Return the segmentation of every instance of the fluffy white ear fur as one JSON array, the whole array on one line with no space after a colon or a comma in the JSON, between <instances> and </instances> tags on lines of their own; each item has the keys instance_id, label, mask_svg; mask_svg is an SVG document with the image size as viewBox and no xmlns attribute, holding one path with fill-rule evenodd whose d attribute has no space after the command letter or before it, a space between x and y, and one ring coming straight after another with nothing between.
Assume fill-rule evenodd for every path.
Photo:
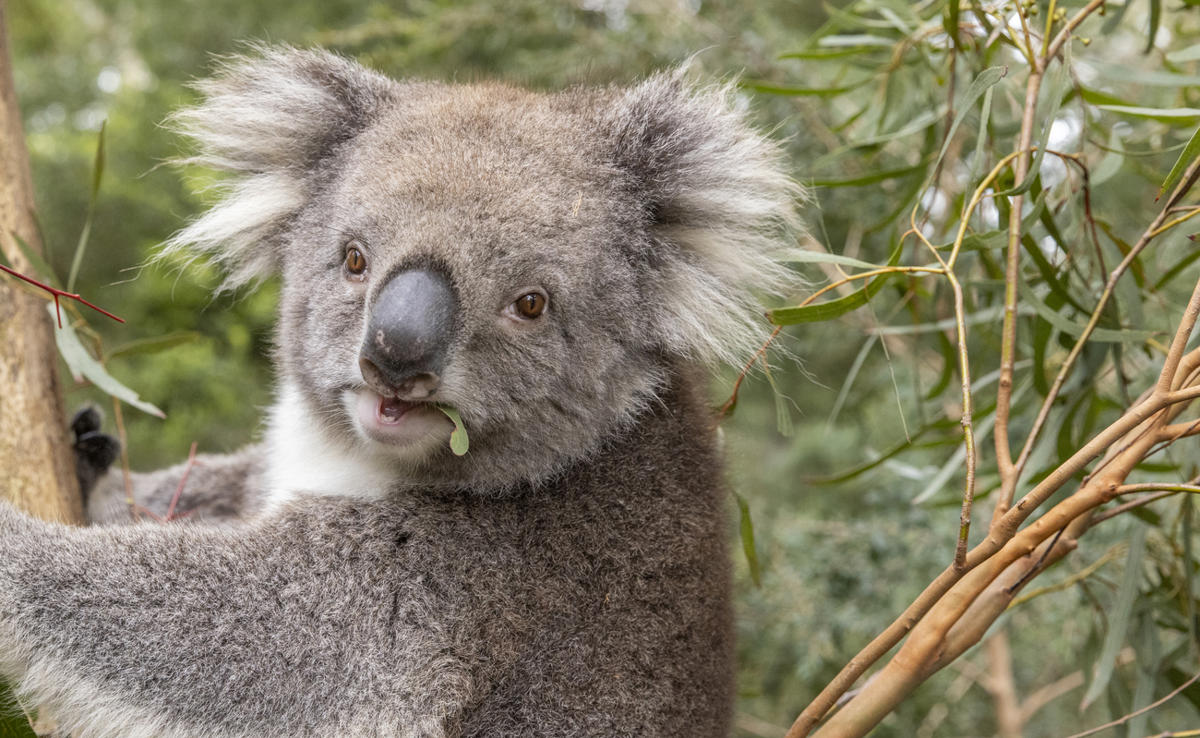
<instances>
[{"instance_id":1,"label":"fluffy white ear fur","mask_svg":"<svg viewBox=\"0 0 1200 738\"><path fill-rule=\"evenodd\" d=\"M750 127L732 84L704 86L687 83L683 70L656 75L617 94L601 124L612 145L614 164L631 178L632 193L647 209L650 259L662 300L654 315L658 343L673 353L704 362L742 362L761 344L767 329L758 297L789 293L799 280L780 260L787 251L785 236L800 229L795 209L804 192L786 173L782 148ZM267 276L278 268L279 236L310 197L314 174L335 150L367 126L380 108L397 99L402 86L335 54L284 47L255 47L249 55L225 59L214 78L196 84L203 100L171 118L174 127L195 141L197 153L183 161L233 173L221 201L166 242L162 256L184 253L216 262L227 276L221 288L232 289Z\"/></svg>"},{"instance_id":2,"label":"fluffy white ear fur","mask_svg":"<svg viewBox=\"0 0 1200 738\"><path fill-rule=\"evenodd\" d=\"M706 363L741 363L760 346L768 330L759 297L785 295L800 285L800 278L782 262L801 230L796 208L806 195L800 185L787 175L786 158L781 147L752 128L731 84L704 86L688 83L682 69L649 78L620 97L607 123L614 136L616 166L628 172L652 209L650 229L655 260L664 275L659 294L665 296L657 321L661 339L668 350Z\"/></svg>"},{"instance_id":3,"label":"fluffy white ear fur","mask_svg":"<svg viewBox=\"0 0 1200 738\"><path fill-rule=\"evenodd\" d=\"M233 173L221 201L166 242L162 257L184 252L216 262L227 276L222 289L234 288L269 275L277 266L278 248L272 241L307 200L311 172L342 143L367 126L375 112L395 95L399 85L348 60L328 52L261 46L252 48L250 54L224 59L214 77L193 85L203 96L198 104L174 114L168 123L194 141L197 153L180 161Z\"/></svg>"}]
</instances>

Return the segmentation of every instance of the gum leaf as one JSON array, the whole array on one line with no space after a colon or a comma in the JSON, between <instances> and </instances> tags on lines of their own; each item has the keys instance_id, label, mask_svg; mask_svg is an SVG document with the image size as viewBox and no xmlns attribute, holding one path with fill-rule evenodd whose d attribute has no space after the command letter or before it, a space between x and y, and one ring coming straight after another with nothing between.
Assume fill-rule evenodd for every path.
<instances>
[{"instance_id":1,"label":"gum leaf","mask_svg":"<svg viewBox=\"0 0 1200 738\"><path fill-rule=\"evenodd\" d=\"M467 453L469 446L469 440L465 426L457 409L448 406L438 405L438 409L442 411L454 424L455 428L450 437L450 446L453 453L458 456L462 456Z\"/></svg>"}]
</instances>

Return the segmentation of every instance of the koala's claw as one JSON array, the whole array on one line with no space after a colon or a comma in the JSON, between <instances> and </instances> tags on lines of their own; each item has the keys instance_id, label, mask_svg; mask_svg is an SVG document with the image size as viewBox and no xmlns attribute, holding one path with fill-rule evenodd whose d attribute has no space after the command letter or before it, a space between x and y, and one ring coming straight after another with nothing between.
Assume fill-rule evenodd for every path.
<instances>
[{"instance_id":1,"label":"koala's claw","mask_svg":"<svg viewBox=\"0 0 1200 738\"><path fill-rule=\"evenodd\" d=\"M99 410L95 406L88 405L77 410L70 423L70 427L77 442L81 435L99 430L102 423L102 416Z\"/></svg>"},{"instance_id":2,"label":"koala's claw","mask_svg":"<svg viewBox=\"0 0 1200 738\"><path fill-rule=\"evenodd\" d=\"M76 412L70 425L73 436L73 447L75 459L76 474L85 500L98 479L104 474L120 454L120 443L117 438L100 432L102 415L95 407L87 406Z\"/></svg>"}]
</instances>

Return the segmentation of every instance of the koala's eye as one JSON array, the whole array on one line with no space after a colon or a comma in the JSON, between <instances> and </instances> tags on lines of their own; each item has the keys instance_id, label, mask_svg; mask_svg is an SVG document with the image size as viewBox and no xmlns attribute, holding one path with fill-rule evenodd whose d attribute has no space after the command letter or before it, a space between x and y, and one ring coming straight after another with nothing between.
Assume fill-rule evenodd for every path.
<instances>
[{"instance_id":1,"label":"koala's eye","mask_svg":"<svg viewBox=\"0 0 1200 738\"><path fill-rule=\"evenodd\" d=\"M513 307L518 315L526 319L534 319L541 315L545 309L547 300L545 295L539 292L530 292L520 297L513 303Z\"/></svg>"},{"instance_id":2,"label":"koala's eye","mask_svg":"<svg viewBox=\"0 0 1200 738\"><path fill-rule=\"evenodd\" d=\"M361 248L361 244L356 240L352 240L347 245L345 251L345 257L344 261L347 272L355 276L363 275L367 267L367 260Z\"/></svg>"}]
</instances>

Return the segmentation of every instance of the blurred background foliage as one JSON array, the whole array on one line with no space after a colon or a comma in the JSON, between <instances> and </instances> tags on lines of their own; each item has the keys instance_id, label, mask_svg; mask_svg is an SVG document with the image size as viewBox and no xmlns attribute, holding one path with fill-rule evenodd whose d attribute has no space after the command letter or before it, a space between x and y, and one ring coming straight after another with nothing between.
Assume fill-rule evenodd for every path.
<instances>
[{"instance_id":1,"label":"blurred background foliage","mask_svg":"<svg viewBox=\"0 0 1200 738\"><path fill-rule=\"evenodd\" d=\"M794 153L797 177L814 185L804 247L884 264L907 227L910 207L920 204L927 237L944 244L971 183L1011 144L1022 111L1023 63L999 31L971 30L972 53L956 57L941 26L953 2L706 0L291 0L20 0L8 3L12 50L49 263L65 276L88 209L91 166L101 123L106 121L107 162L78 291L129 321L123 326L87 316L104 352L182 331L195 332L156 350L120 352L106 363L111 373L167 413L166 421L124 409L132 466L143 470L181 461L193 440L205 451L229 451L257 437L273 383L268 365L275 289L213 299L216 275L203 266L143 267L155 247L206 203L206 175L163 166L181 144L159 125L170 111L194 99L186 85L246 40L328 45L395 76L451 80L500 79L543 89L633 79L693 57L702 76L739 75L755 113ZM740 652L738 735L780 735L810 698L952 558L962 475L956 377L947 338L948 292L933 280L895 279L864 310L786 330L769 383L758 373L742 390L736 413L724 426L732 482L753 519L755 578L747 557L737 559ZM1077 173L1047 156L1029 199L1044 206L1030 233L1050 272L1027 267L1031 294L1076 321L1070 301L1090 306L1106 271L1152 219L1158 187L1200 119L1200 20L1189 6L1130 0L1080 30L1090 45L1074 44L1076 75L1048 83L1042 104L1049 145L1084 156L1091 174L1090 209L1103 232L1092 246ZM1055 684L1064 691L1028 717L1025 735L1058 736L1124 714L1196 672L1190 507L1170 500L1139 520L1117 521L1093 534L1038 585L1096 571L1012 611L1002 623L1011 636L1015 687L1031 706ZM1160 331L1090 348L1066 391L1038 465L1051 464L1144 388L1144 376L1195 279L1187 228L1166 236L1122 285L1107 328ZM979 648L934 678L879 727L877 735L994 735L997 729L988 655ZM971 224L978 237L968 252L971 348L983 418L994 387L986 384L999 347L998 213L994 205ZM1142 604L1119 620L1137 650L1099 663L1115 604L1129 526L1154 525L1143 559ZM1042 393L1031 357L1052 367L1071 343L1032 314L1022 316L1017 405L1032 414ZM961 100L984 67L1012 66L995 88L986 119L973 99L932 186L927 186L949 120L947 99ZM1195 688L1127 729L1149 731L1200 725L1200 691ZM83 386L68 388L68 407L94 401L112 413L109 397ZM1176 455L1148 473L1176 479L1192 462ZM835 264L803 264L815 286L838 277ZM1106 696L1081 710L1082 692L1103 672ZM714 405L728 396L734 372L714 380ZM995 468L981 457L980 490L994 483ZM982 3L992 18L1005 17L1005 2ZM1098 105L1157 108L1139 116ZM1030 418L1014 413L1014 429L1028 428Z\"/></svg>"}]
</instances>

